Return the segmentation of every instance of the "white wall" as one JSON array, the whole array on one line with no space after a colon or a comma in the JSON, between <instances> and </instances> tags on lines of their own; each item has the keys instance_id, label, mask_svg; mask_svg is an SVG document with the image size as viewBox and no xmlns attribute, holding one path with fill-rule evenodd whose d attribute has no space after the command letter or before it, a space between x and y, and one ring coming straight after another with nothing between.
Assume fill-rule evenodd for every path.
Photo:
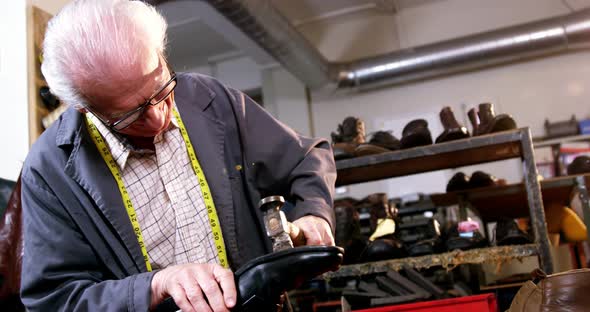
<instances>
[{"instance_id":1,"label":"white wall","mask_svg":"<svg viewBox=\"0 0 590 312\"><path fill-rule=\"evenodd\" d=\"M311 120L307 96L307 91L304 85L290 73L280 67L274 67L272 68L264 69L262 73L262 89L264 104L265 108L274 116L298 132L309 137L313 135L313 129L310 128Z\"/></svg>"},{"instance_id":2,"label":"white wall","mask_svg":"<svg viewBox=\"0 0 590 312\"><path fill-rule=\"evenodd\" d=\"M3 110L0 114L0 163L0 177L7 179L16 180L29 147L28 122L27 58L27 41L26 0L12 0L4 3L0 12L0 93L5 98L0 106Z\"/></svg>"},{"instance_id":3,"label":"white wall","mask_svg":"<svg viewBox=\"0 0 590 312\"><path fill-rule=\"evenodd\" d=\"M231 87L241 90L248 90L261 88L262 84L261 72L262 70L259 65L254 62L251 58L244 56L234 57L218 61L212 61L207 65L197 67L190 70L189 71L200 73L214 77Z\"/></svg>"}]
</instances>

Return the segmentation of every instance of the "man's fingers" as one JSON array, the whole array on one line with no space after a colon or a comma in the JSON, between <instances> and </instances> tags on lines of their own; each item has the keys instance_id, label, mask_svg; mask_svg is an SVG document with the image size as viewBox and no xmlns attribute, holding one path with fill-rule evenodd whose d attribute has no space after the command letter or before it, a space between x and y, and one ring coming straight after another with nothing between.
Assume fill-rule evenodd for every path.
<instances>
[{"instance_id":1,"label":"man's fingers","mask_svg":"<svg viewBox=\"0 0 590 312\"><path fill-rule=\"evenodd\" d=\"M225 302L225 306L228 308L231 308L235 306L237 299L237 294L235 282L233 273L229 270L223 268L219 266L215 266L213 269L213 274L221 287L221 288Z\"/></svg>"},{"instance_id":2,"label":"man's fingers","mask_svg":"<svg viewBox=\"0 0 590 312\"><path fill-rule=\"evenodd\" d=\"M328 223L324 219L314 216L306 216L301 218L294 221L293 224L297 227L303 232L306 239L305 245L334 245L334 239L331 233L330 227Z\"/></svg>"},{"instance_id":3,"label":"man's fingers","mask_svg":"<svg viewBox=\"0 0 590 312\"><path fill-rule=\"evenodd\" d=\"M198 282L201 289L205 295L210 306L213 311L228 311L225 302L224 298L217 280L213 274L213 270L198 270L196 278Z\"/></svg>"},{"instance_id":4,"label":"man's fingers","mask_svg":"<svg viewBox=\"0 0 590 312\"><path fill-rule=\"evenodd\" d=\"M196 311L193 307L193 306L187 297L184 289L180 284L176 284L169 292L169 293L172 298L177 306L184 312L196 312Z\"/></svg>"},{"instance_id":5,"label":"man's fingers","mask_svg":"<svg viewBox=\"0 0 590 312\"><path fill-rule=\"evenodd\" d=\"M197 284L196 280L194 280L185 284L184 285L184 290L189 301L195 311L211 311L206 301L202 291L198 284Z\"/></svg>"},{"instance_id":6,"label":"man's fingers","mask_svg":"<svg viewBox=\"0 0 590 312\"><path fill-rule=\"evenodd\" d=\"M305 233L298 226L293 223L290 222L288 223L289 227L289 234L294 246L301 246L306 245L307 241L307 239Z\"/></svg>"}]
</instances>

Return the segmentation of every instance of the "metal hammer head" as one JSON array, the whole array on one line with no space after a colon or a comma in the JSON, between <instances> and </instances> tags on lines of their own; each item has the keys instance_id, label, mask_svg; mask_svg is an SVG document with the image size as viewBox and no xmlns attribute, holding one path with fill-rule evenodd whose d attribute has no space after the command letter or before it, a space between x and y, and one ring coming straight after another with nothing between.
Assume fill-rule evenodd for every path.
<instances>
[{"instance_id":1,"label":"metal hammer head","mask_svg":"<svg viewBox=\"0 0 590 312\"><path fill-rule=\"evenodd\" d=\"M280 196L269 196L260 200L259 204L259 208L264 212L268 211L269 210L280 210L285 203L284 197Z\"/></svg>"},{"instance_id":2,"label":"metal hammer head","mask_svg":"<svg viewBox=\"0 0 590 312\"><path fill-rule=\"evenodd\" d=\"M289 226L284 213L279 209L284 205L285 201L282 196L270 196L264 198L259 202L259 206L263 213L263 219L267 234L270 237L273 244L273 251L277 251L292 248L293 244L289 235Z\"/></svg>"}]
</instances>

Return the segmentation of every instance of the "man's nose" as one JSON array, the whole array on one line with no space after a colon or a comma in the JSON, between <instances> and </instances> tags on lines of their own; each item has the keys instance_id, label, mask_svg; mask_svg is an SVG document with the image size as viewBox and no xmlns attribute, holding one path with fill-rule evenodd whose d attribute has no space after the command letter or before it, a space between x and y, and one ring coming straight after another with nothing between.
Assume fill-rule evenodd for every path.
<instances>
[{"instance_id":1,"label":"man's nose","mask_svg":"<svg viewBox=\"0 0 590 312\"><path fill-rule=\"evenodd\" d=\"M161 119L162 109L161 105L162 106L165 101L162 101L162 102L152 106L153 105L148 105L143 113L142 120L143 118L144 122L149 123L150 121L157 120Z\"/></svg>"}]
</instances>

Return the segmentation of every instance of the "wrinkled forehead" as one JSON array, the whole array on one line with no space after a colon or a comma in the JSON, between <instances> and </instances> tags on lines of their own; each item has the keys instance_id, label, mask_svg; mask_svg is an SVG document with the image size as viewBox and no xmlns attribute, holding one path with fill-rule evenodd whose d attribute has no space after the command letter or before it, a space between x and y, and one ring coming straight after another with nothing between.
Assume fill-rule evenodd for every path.
<instances>
[{"instance_id":1,"label":"wrinkled forehead","mask_svg":"<svg viewBox=\"0 0 590 312\"><path fill-rule=\"evenodd\" d=\"M97 107L101 107L103 103L115 104L115 106L126 106L127 102L139 102L148 98L162 86L169 77L166 62L163 57L154 53L155 56L141 63L143 64L126 69L121 69L120 72L125 73L120 75L114 74L106 85L96 86L89 85L85 88L84 92L90 101L91 106Z\"/></svg>"}]
</instances>

